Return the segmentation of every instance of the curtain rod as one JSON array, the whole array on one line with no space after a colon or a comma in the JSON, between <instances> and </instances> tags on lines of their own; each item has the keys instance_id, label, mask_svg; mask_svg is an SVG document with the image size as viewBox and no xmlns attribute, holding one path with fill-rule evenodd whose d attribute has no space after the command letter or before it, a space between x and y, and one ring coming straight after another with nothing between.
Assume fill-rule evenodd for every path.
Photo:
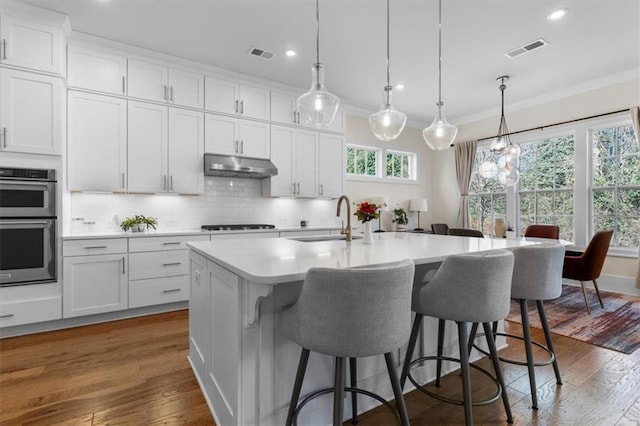
<instances>
[{"instance_id":1,"label":"curtain rod","mask_svg":"<svg viewBox=\"0 0 640 426\"><path fill-rule=\"evenodd\" d=\"M576 119L561 122L540 126L518 131L508 133L507 135L513 135L532 131L537 130L541 131L547 128L587 120L621 113L630 111L630 108L609 112ZM478 139L478 142L494 139L497 136L491 136Z\"/></svg>"}]
</instances>

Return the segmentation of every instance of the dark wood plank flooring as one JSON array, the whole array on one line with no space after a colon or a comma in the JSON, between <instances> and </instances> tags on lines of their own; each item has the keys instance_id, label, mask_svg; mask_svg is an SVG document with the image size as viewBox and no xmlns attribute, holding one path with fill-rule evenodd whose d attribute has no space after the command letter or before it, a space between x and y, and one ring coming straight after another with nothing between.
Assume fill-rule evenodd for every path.
<instances>
[{"instance_id":1,"label":"dark wood plank flooring","mask_svg":"<svg viewBox=\"0 0 640 426\"><path fill-rule=\"evenodd\" d=\"M188 311L170 313L21 337L0 340L0 425L98 425L113 424L136 425L170 424L211 425L213 420L186 358L188 351ZM530 410L529 384L525 368L502 363L516 425L640 425L640 351L625 355L554 334L564 385L557 387L551 367L537 368L539 411ZM415 391L406 396L412 425L452 425L465 423L462 407L443 403ZM506 417L500 402L487 406L474 408L474 424L506 424ZM393 416L382 407L359 416L359 426L394 424ZM460 396L459 376L454 373L445 377L440 391L450 396ZM480 398L490 393L490 382L474 374L471 381L475 397ZM515 341L502 352L504 356L523 357L523 348ZM533 339L543 340L541 331L533 329ZM517 333L519 326L508 323L507 329ZM485 360L478 364L492 370Z\"/></svg>"}]
</instances>

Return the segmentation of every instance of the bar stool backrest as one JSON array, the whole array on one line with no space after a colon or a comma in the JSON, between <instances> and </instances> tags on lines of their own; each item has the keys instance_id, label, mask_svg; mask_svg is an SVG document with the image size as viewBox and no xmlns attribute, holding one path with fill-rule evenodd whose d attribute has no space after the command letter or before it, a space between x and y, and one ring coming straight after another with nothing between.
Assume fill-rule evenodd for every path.
<instances>
[{"instance_id":1,"label":"bar stool backrest","mask_svg":"<svg viewBox=\"0 0 640 426\"><path fill-rule=\"evenodd\" d=\"M565 249L562 245L556 244L541 244L543 245L519 247L512 250L515 258L511 294L511 298L530 300L547 300L554 299L560 296L562 291L562 273Z\"/></svg>"},{"instance_id":2,"label":"bar stool backrest","mask_svg":"<svg viewBox=\"0 0 640 426\"><path fill-rule=\"evenodd\" d=\"M491 322L503 319L508 315L510 307L511 282L513 270L514 258L513 254L505 250L494 250L488 253L477 255L456 255L447 257L443 262L433 278L414 295L413 310L422 314L446 320L451 320L459 322Z\"/></svg>"},{"instance_id":3,"label":"bar stool backrest","mask_svg":"<svg viewBox=\"0 0 640 426\"><path fill-rule=\"evenodd\" d=\"M340 357L362 357L388 353L401 347L408 341L411 325L411 296L415 267L412 260L408 259L385 267L350 269L311 268L307 273L300 295L292 310L297 310L297 324L285 324L290 330L290 335L299 345L312 351Z\"/></svg>"}]
</instances>

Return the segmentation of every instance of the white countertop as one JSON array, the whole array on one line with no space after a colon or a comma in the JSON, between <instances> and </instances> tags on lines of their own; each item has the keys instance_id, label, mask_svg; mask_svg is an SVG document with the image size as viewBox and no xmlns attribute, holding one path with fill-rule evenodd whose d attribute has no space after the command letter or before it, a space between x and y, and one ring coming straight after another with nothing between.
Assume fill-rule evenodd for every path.
<instances>
[{"instance_id":1,"label":"white countertop","mask_svg":"<svg viewBox=\"0 0 640 426\"><path fill-rule=\"evenodd\" d=\"M251 229L235 230L213 231L207 231L199 229L170 229L152 230L144 232L108 231L87 232L81 233L66 234L62 236L63 240L87 239L106 238L132 238L160 236L195 235L209 235L232 234L257 233L280 232L307 231L323 231L340 230L339 226L329 226L307 227L303 228L299 227L278 227L274 229Z\"/></svg>"},{"instance_id":2,"label":"white countertop","mask_svg":"<svg viewBox=\"0 0 640 426\"><path fill-rule=\"evenodd\" d=\"M515 240L463 237L396 232L374 233L374 245L364 245L362 240L344 241L302 242L286 238L242 239L232 239L223 241L197 242L187 243L193 250L234 273L250 281L263 284L275 284L303 280L308 269L314 267L346 268L388 264L407 258L413 259L416 265L439 262L449 255L479 252L536 244L540 244L540 239L532 240L519 239Z\"/></svg>"}]
</instances>

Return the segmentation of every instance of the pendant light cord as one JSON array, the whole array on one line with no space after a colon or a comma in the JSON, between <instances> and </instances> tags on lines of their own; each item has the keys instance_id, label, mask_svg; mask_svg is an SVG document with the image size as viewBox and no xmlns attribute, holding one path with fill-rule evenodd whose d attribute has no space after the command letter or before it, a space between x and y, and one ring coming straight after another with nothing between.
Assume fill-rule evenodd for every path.
<instances>
[{"instance_id":1,"label":"pendant light cord","mask_svg":"<svg viewBox=\"0 0 640 426\"><path fill-rule=\"evenodd\" d=\"M319 0L316 0L316 26L317 30L316 45L316 63L318 64L320 63L319 58L319 54L320 42L319 37L320 39L320 34L319 13Z\"/></svg>"},{"instance_id":2,"label":"pendant light cord","mask_svg":"<svg viewBox=\"0 0 640 426\"><path fill-rule=\"evenodd\" d=\"M438 104L439 114L441 108L443 104L441 98L441 90L442 82L441 84L442 54L442 0L439 0L439 57L439 97Z\"/></svg>"},{"instance_id":3,"label":"pendant light cord","mask_svg":"<svg viewBox=\"0 0 640 426\"><path fill-rule=\"evenodd\" d=\"M390 86L390 34L389 36L390 28L390 21L389 12L390 14L389 0L387 0L387 86Z\"/></svg>"}]
</instances>

